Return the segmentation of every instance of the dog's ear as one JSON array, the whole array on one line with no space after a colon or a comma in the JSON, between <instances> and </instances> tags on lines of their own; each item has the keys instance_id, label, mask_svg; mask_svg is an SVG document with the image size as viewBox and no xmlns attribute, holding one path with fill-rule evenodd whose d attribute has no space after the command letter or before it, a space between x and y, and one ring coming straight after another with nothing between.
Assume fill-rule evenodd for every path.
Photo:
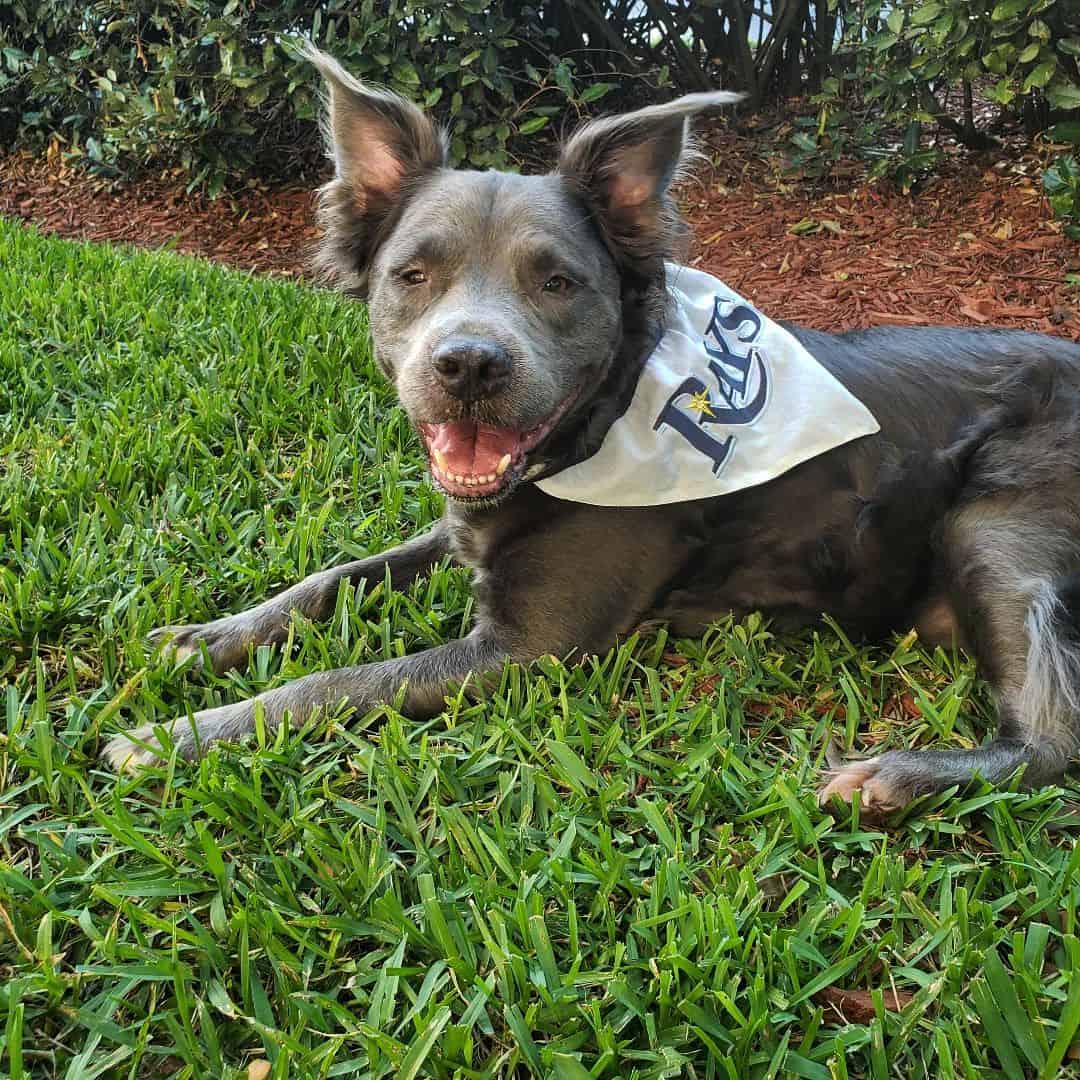
<instances>
[{"instance_id":1,"label":"dog's ear","mask_svg":"<svg viewBox=\"0 0 1080 1080\"><path fill-rule=\"evenodd\" d=\"M647 107L631 113L597 119L578 129L564 146L557 169L586 201L617 260L646 272L656 273L655 261L676 256L685 230L669 191L694 152L689 144L689 121L697 112L740 101L741 94L720 91L687 95L665 104Z\"/></svg>"},{"instance_id":2,"label":"dog's ear","mask_svg":"<svg viewBox=\"0 0 1080 1080\"><path fill-rule=\"evenodd\" d=\"M353 293L366 293L368 266L387 224L417 181L447 164L446 137L417 106L389 90L365 85L348 73L334 58L308 45L303 54L322 74L328 94L324 125L336 175L320 192L320 211L327 234L317 260L321 268Z\"/></svg>"}]
</instances>

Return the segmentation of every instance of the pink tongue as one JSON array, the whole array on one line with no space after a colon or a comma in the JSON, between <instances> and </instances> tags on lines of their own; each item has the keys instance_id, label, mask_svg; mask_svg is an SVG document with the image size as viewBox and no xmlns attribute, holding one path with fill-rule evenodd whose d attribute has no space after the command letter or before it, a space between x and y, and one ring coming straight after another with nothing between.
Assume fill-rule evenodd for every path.
<instances>
[{"instance_id":1,"label":"pink tongue","mask_svg":"<svg viewBox=\"0 0 1080 1080\"><path fill-rule=\"evenodd\" d=\"M440 452L445 460L447 470L455 474L474 476L495 473L501 459L507 454L514 455L519 443L519 433L513 430L468 422L432 425L433 435L430 441L431 448Z\"/></svg>"}]
</instances>

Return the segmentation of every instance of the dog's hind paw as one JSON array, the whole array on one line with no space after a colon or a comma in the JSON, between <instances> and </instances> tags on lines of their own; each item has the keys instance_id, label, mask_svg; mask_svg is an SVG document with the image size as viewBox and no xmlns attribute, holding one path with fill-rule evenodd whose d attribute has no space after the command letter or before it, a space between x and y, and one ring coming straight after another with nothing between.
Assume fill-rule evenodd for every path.
<instances>
[{"instance_id":1,"label":"dog's hind paw","mask_svg":"<svg viewBox=\"0 0 1080 1080\"><path fill-rule=\"evenodd\" d=\"M905 806L910 800L910 795L906 795L896 787L882 771L882 761L879 757L850 762L826 773L826 781L820 789L818 796L819 804L824 805L836 796L847 803L853 802L854 792L859 791L861 811L872 817L884 816Z\"/></svg>"}]
</instances>

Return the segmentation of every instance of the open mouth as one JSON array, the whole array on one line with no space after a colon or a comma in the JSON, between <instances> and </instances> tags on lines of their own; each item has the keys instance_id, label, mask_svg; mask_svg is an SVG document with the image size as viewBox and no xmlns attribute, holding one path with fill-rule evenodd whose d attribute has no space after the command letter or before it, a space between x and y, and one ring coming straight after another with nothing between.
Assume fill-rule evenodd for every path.
<instances>
[{"instance_id":1,"label":"open mouth","mask_svg":"<svg viewBox=\"0 0 1080 1080\"><path fill-rule=\"evenodd\" d=\"M579 393L576 389L543 423L528 431L467 420L439 423L423 423L418 425L427 450L431 472L437 484L448 496L461 501L489 499L511 487L523 472L527 454L541 443L571 406Z\"/></svg>"}]
</instances>

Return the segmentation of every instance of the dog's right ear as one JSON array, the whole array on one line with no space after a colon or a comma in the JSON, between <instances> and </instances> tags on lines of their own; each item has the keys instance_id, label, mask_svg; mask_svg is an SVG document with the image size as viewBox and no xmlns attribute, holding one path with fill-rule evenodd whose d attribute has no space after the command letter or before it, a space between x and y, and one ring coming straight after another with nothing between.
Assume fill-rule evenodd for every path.
<instances>
[{"instance_id":1,"label":"dog's right ear","mask_svg":"<svg viewBox=\"0 0 1080 1080\"><path fill-rule=\"evenodd\" d=\"M348 73L334 58L308 45L302 54L321 71L327 90L327 106L324 124L336 175L320 192L320 216L327 232L317 259L320 268L353 294L366 294L369 264L389 222L416 181L447 164L446 137L418 107L391 91L365 85Z\"/></svg>"}]
</instances>

